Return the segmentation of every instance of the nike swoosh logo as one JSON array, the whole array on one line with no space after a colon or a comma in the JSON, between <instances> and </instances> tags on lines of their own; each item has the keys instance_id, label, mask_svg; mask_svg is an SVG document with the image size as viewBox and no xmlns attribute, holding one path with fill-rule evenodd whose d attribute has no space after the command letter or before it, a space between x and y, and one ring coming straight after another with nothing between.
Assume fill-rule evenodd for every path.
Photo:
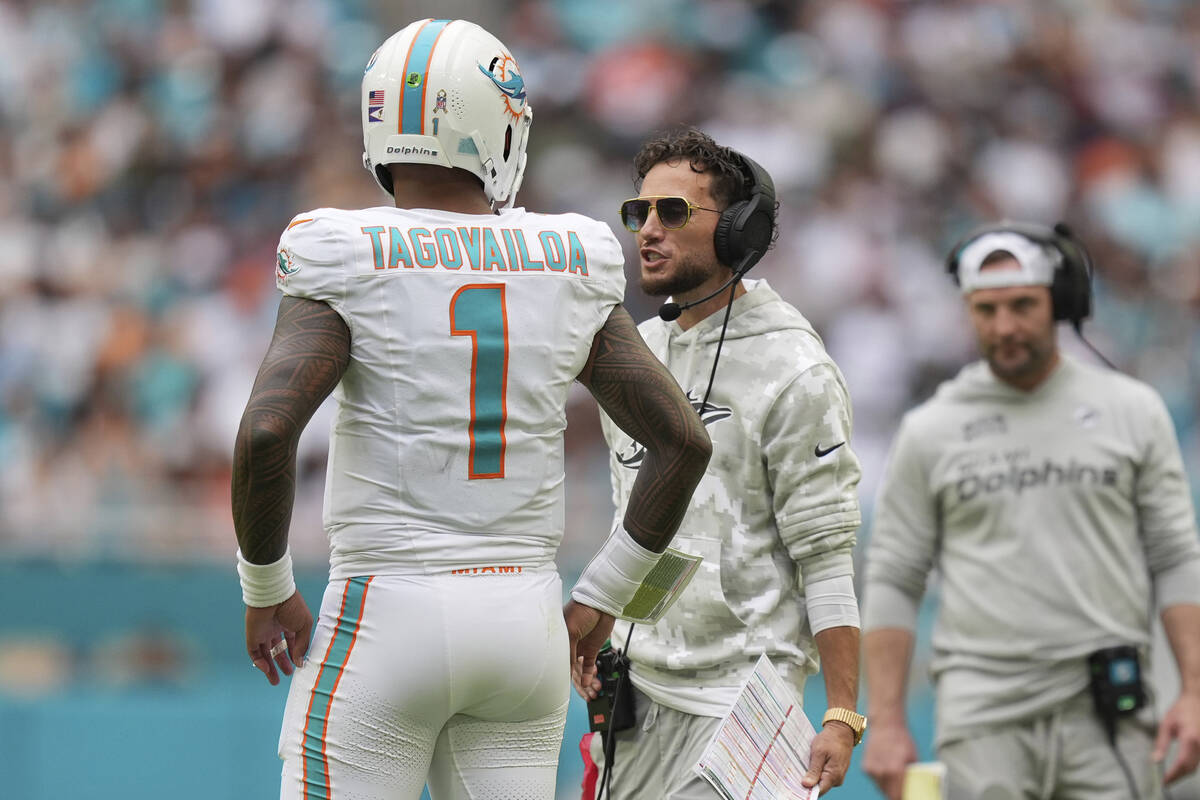
<instances>
[{"instance_id":1,"label":"nike swoosh logo","mask_svg":"<svg viewBox=\"0 0 1200 800\"><path fill-rule=\"evenodd\" d=\"M845 444L844 441L826 449L822 449L819 443L814 447L814 454L817 458L821 458L836 450Z\"/></svg>"}]
</instances>

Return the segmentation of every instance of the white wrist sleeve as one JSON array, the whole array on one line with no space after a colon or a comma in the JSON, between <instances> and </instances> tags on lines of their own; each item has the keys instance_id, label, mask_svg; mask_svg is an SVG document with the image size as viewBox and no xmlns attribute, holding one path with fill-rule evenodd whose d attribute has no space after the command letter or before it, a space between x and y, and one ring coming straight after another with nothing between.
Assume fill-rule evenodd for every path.
<instances>
[{"instance_id":1,"label":"white wrist sleeve","mask_svg":"<svg viewBox=\"0 0 1200 800\"><path fill-rule=\"evenodd\" d=\"M1158 606L1160 610L1179 604L1200 604L1200 559L1190 559L1159 571L1152 576Z\"/></svg>"},{"instance_id":2,"label":"white wrist sleeve","mask_svg":"<svg viewBox=\"0 0 1200 800\"><path fill-rule=\"evenodd\" d=\"M294 581L292 561L289 548L279 560L270 564L258 565L247 561L239 549L237 553L237 567L243 595L243 601L246 606L259 608L277 605L290 597L296 590Z\"/></svg>"},{"instance_id":3,"label":"white wrist sleeve","mask_svg":"<svg viewBox=\"0 0 1200 800\"><path fill-rule=\"evenodd\" d=\"M646 576L660 559L661 554L646 549L635 542L622 525L618 525L598 553L588 564L571 592L571 596L575 601L617 617L621 616L624 609L632 599Z\"/></svg>"},{"instance_id":4,"label":"white wrist sleeve","mask_svg":"<svg viewBox=\"0 0 1200 800\"><path fill-rule=\"evenodd\" d=\"M893 584L880 581L869 582L865 589L863 612L866 631L888 628L896 628L915 632L917 624L921 599L920 595L914 597L904 590Z\"/></svg>"},{"instance_id":5,"label":"white wrist sleeve","mask_svg":"<svg viewBox=\"0 0 1200 800\"><path fill-rule=\"evenodd\" d=\"M813 635L829 628L841 626L860 627L860 616L852 576L845 575L819 580L804 586L808 619Z\"/></svg>"}]
</instances>

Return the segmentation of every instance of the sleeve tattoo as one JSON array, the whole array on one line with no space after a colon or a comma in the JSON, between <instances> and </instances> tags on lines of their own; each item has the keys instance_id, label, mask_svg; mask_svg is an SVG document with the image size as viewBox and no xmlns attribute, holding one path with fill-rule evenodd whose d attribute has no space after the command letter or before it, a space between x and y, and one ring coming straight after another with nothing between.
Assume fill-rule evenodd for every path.
<instances>
[{"instance_id":1,"label":"sleeve tattoo","mask_svg":"<svg viewBox=\"0 0 1200 800\"><path fill-rule=\"evenodd\" d=\"M677 530L711 454L711 443L700 419L671 374L645 344L628 312L618 305L594 339L591 352L579 379L617 426L647 449L633 486L624 519L625 528L640 545L656 552L663 551Z\"/></svg>"},{"instance_id":2,"label":"sleeve tattoo","mask_svg":"<svg viewBox=\"0 0 1200 800\"><path fill-rule=\"evenodd\" d=\"M284 296L281 301L273 338L261 365L236 438L232 477L232 511L237 538L244 557L254 563L272 563L285 553L295 491L296 453L300 435L312 415L340 381L350 361L350 332L341 317L324 302Z\"/></svg>"}]
</instances>

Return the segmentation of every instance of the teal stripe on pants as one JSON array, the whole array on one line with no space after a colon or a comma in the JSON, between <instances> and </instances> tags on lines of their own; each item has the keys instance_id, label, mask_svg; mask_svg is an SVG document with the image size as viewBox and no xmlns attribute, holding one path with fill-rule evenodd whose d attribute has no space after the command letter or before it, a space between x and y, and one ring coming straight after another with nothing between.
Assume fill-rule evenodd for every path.
<instances>
[{"instance_id":1,"label":"teal stripe on pants","mask_svg":"<svg viewBox=\"0 0 1200 800\"><path fill-rule=\"evenodd\" d=\"M330 783L324 738L328 718L333 697L355 641L365 603L365 597L371 577L357 577L347 581L334 633L315 683L305 721L302 749L304 761L304 798L331 800Z\"/></svg>"}]
</instances>

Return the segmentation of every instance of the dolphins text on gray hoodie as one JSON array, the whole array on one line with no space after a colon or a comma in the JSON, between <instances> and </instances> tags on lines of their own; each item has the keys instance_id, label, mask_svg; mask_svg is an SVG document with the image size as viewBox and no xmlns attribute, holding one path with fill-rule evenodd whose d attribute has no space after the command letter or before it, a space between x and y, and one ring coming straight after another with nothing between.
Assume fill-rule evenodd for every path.
<instances>
[{"instance_id":1,"label":"dolphins text on gray hoodie","mask_svg":"<svg viewBox=\"0 0 1200 800\"><path fill-rule=\"evenodd\" d=\"M1152 388L1123 374L1083 364L1065 356L1050 377L1032 392L1019 391L996 379L985 362L973 363L905 418L895 441L875 513L868 549L864 629L894 626L895 603L873 603L873 593L897 590L918 599L935 564L942 579L940 611L934 634L933 672L938 683L938 740L945 742L981 728L1043 714L1087 687L1085 654L1117 643L1148 646L1154 590L1200 603L1200 588L1164 578L1200 556L1192 504L1173 427L1163 401Z\"/></svg>"}]
</instances>

